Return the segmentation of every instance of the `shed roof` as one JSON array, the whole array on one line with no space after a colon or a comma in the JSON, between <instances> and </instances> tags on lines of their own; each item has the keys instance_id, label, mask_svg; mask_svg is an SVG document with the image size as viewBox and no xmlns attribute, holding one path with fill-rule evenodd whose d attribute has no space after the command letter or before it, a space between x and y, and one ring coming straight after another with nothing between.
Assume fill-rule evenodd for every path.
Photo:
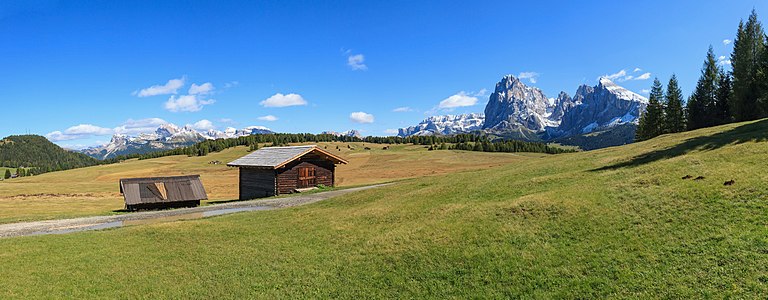
<instances>
[{"instance_id":1,"label":"shed roof","mask_svg":"<svg viewBox=\"0 0 768 300\"><path fill-rule=\"evenodd\" d=\"M227 164L228 166L237 167L245 167L268 168L277 169L301 157L310 153L316 153L336 164L347 164L346 160L320 148L315 145L307 145L305 146L271 147L262 148Z\"/></svg>"},{"instance_id":2,"label":"shed roof","mask_svg":"<svg viewBox=\"0 0 768 300\"><path fill-rule=\"evenodd\" d=\"M207 195L198 174L188 176L155 177L141 178L128 178L120 179L120 191L123 195L127 205L155 203L165 203L185 201L194 201L207 199Z\"/></svg>"}]
</instances>

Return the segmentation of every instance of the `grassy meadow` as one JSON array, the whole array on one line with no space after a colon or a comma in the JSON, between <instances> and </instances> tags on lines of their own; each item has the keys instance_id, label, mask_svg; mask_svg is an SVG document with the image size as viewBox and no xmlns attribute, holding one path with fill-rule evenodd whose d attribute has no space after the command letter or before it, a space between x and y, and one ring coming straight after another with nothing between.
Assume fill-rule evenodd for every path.
<instances>
[{"instance_id":1,"label":"grassy meadow","mask_svg":"<svg viewBox=\"0 0 768 300\"><path fill-rule=\"evenodd\" d=\"M63 235L0 239L0 271L0 298L340 298L759 298L768 294L768 176L765 163L768 158L768 119L664 136L645 142L594 151L552 156L532 157L464 172L415 178L382 188L355 193L306 206L274 211L249 212L220 217ZM704 180L681 179L684 175L703 176ZM161 161L140 162L151 166L162 166ZM735 185L723 186L726 180L735 180Z\"/></svg>"},{"instance_id":2,"label":"grassy meadow","mask_svg":"<svg viewBox=\"0 0 768 300\"><path fill-rule=\"evenodd\" d=\"M119 192L118 182L119 178L200 174L210 201L224 201L238 198L238 170L225 164L249 153L246 147L238 147L200 157L173 156L147 160L130 160L121 163L48 173L37 176L12 179L0 183L0 223L35 220L109 214L124 207L123 199ZM435 175L500 166L531 158L542 158L543 154L521 154L447 151L428 151L423 146L405 145L391 145L389 150L383 150L383 145L367 144L373 150L364 150L364 143L321 143L317 144L349 160L350 164L339 166L337 173L337 186L344 187L371 184L430 175ZM223 164L208 164L212 161L219 161Z\"/></svg>"}]
</instances>

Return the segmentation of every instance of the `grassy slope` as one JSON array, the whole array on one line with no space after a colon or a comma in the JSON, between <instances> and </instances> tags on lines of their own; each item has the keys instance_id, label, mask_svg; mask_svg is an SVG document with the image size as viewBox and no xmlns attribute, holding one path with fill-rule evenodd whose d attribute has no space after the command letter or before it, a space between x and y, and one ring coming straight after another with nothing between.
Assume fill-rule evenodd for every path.
<instances>
[{"instance_id":1,"label":"grassy slope","mask_svg":"<svg viewBox=\"0 0 768 300\"><path fill-rule=\"evenodd\" d=\"M472 172L414 179L390 187L357 193L304 207L77 234L0 240L0 270L13 275L0 277L0 297L91 297L208 298L339 297L458 298L531 296L537 298L695 298L728 296L754 298L768 293L768 207L765 162L768 157L768 120L754 123L742 123L657 138L650 141L614 148L521 161L513 165ZM707 176L703 181L680 180L686 174ZM729 178L737 181L733 187L722 186Z\"/></svg>"},{"instance_id":2,"label":"grassy slope","mask_svg":"<svg viewBox=\"0 0 768 300\"><path fill-rule=\"evenodd\" d=\"M247 153L245 147L239 147L201 157L174 156L147 160L134 160L116 164L49 173L38 176L14 179L0 182L0 223L104 214L109 214L124 207L122 197L119 193L118 178L134 177L200 174L210 200L217 201L236 199L238 194L238 170L223 165ZM497 166L529 158L543 157L543 154L516 154L440 151L428 151L421 146L397 145L390 150L382 150L380 145L375 145L371 151L364 150L362 143L352 143L356 150L349 150L346 143L320 143L322 147L328 146L330 150L350 160L350 164L338 167L337 185L344 186L368 184L407 178ZM219 165L208 164L216 160L223 162ZM342 150L336 150L337 144Z\"/></svg>"}]
</instances>

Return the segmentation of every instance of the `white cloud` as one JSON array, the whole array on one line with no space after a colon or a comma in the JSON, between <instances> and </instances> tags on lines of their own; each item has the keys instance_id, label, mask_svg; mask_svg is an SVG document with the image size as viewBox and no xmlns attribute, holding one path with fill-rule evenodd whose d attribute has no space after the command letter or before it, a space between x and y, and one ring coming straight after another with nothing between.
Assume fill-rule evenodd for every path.
<instances>
[{"instance_id":1,"label":"white cloud","mask_svg":"<svg viewBox=\"0 0 768 300\"><path fill-rule=\"evenodd\" d=\"M349 117L352 122L359 123L373 123L374 121L374 115L363 112L352 112Z\"/></svg>"},{"instance_id":2,"label":"white cloud","mask_svg":"<svg viewBox=\"0 0 768 300\"><path fill-rule=\"evenodd\" d=\"M413 111L413 109L407 106L403 107L399 107L392 110L394 112L409 112Z\"/></svg>"},{"instance_id":3,"label":"white cloud","mask_svg":"<svg viewBox=\"0 0 768 300\"><path fill-rule=\"evenodd\" d=\"M125 122L121 125L113 129L115 133L129 135L135 135L141 133L154 132L160 125L169 124L169 123L162 119L158 118L148 118L146 119L142 119L136 120L130 119Z\"/></svg>"},{"instance_id":4,"label":"white cloud","mask_svg":"<svg viewBox=\"0 0 768 300\"><path fill-rule=\"evenodd\" d=\"M649 94L650 92L650 90L648 89L642 89L641 92L643 94Z\"/></svg>"},{"instance_id":5,"label":"white cloud","mask_svg":"<svg viewBox=\"0 0 768 300\"><path fill-rule=\"evenodd\" d=\"M722 42L723 44L727 46L728 45L732 43L733 42L729 39L724 39Z\"/></svg>"},{"instance_id":6,"label":"white cloud","mask_svg":"<svg viewBox=\"0 0 768 300\"><path fill-rule=\"evenodd\" d=\"M219 122L226 123L234 123L234 120L230 118L223 118L219 120Z\"/></svg>"},{"instance_id":7,"label":"white cloud","mask_svg":"<svg viewBox=\"0 0 768 300\"><path fill-rule=\"evenodd\" d=\"M279 119L276 116L272 115L265 115L267 116L262 116L257 118L258 120L265 121L276 121Z\"/></svg>"},{"instance_id":8,"label":"white cloud","mask_svg":"<svg viewBox=\"0 0 768 300\"><path fill-rule=\"evenodd\" d=\"M368 69L364 62L365 59L363 54L357 54L353 55L349 55L347 65L351 67L353 71L354 70L364 70Z\"/></svg>"},{"instance_id":9,"label":"white cloud","mask_svg":"<svg viewBox=\"0 0 768 300\"><path fill-rule=\"evenodd\" d=\"M209 105L215 103L215 100L211 99L203 99L197 95L186 95L178 96L172 95L165 104L165 109L172 112L193 112L200 111L205 105Z\"/></svg>"},{"instance_id":10,"label":"white cloud","mask_svg":"<svg viewBox=\"0 0 768 300\"><path fill-rule=\"evenodd\" d=\"M47 138L52 141L60 141L73 140L87 138L94 136L99 136L110 135L113 133L113 129L105 128L101 127L90 124L80 124L75 126L70 127L63 131L54 131L47 134L46 135Z\"/></svg>"},{"instance_id":11,"label":"white cloud","mask_svg":"<svg viewBox=\"0 0 768 300\"><path fill-rule=\"evenodd\" d=\"M621 81L621 79L627 75L626 71L622 69L618 72L613 74L602 76L610 80L617 80Z\"/></svg>"},{"instance_id":12,"label":"white cloud","mask_svg":"<svg viewBox=\"0 0 768 300\"><path fill-rule=\"evenodd\" d=\"M487 95L488 90L484 88L482 88L482 89L475 93L474 94L475 97L482 97Z\"/></svg>"},{"instance_id":13,"label":"white cloud","mask_svg":"<svg viewBox=\"0 0 768 300\"><path fill-rule=\"evenodd\" d=\"M201 95L210 94L215 88L210 82L206 82L205 84L199 85L193 83L189 89L187 94L194 95Z\"/></svg>"},{"instance_id":14,"label":"white cloud","mask_svg":"<svg viewBox=\"0 0 768 300\"><path fill-rule=\"evenodd\" d=\"M537 78L539 75L538 73L534 72L520 72L517 77L520 79L527 79L532 83L537 83Z\"/></svg>"},{"instance_id":15,"label":"white cloud","mask_svg":"<svg viewBox=\"0 0 768 300\"><path fill-rule=\"evenodd\" d=\"M729 59L725 56L719 56L718 59L717 63L721 66L730 65L732 64L731 60Z\"/></svg>"},{"instance_id":16,"label":"white cloud","mask_svg":"<svg viewBox=\"0 0 768 300\"><path fill-rule=\"evenodd\" d=\"M602 78L606 78L613 81L623 82L631 80L646 80L650 78L651 74L649 71L638 76L628 75L625 69L623 69L613 74L605 75L601 76ZM640 68L635 68L632 72L637 72L642 71Z\"/></svg>"},{"instance_id":17,"label":"white cloud","mask_svg":"<svg viewBox=\"0 0 768 300\"><path fill-rule=\"evenodd\" d=\"M400 132L396 129L385 129L384 132L385 134L392 135L396 135Z\"/></svg>"},{"instance_id":18,"label":"white cloud","mask_svg":"<svg viewBox=\"0 0 768 300\"><path fill-rule=\"evenodd\" d=\"M204 131L208 130L215 129L215 128L214 124L210 121L206 119L204 119L192 124L192 127L198 130L202 130Z\"/></svg>"},{"instance_id":19,"label":"white cloud","mask_svg":"<svg viewBox=\"0 0 768 300\"><path fill-rule=\"evenodd\" d=\"M154 85L148 88L142 89L138 91L134 91L132 94L139 97L146 97L160 95L173 94L177 94L179 89L184 86L186 80L185 76L181 78L169 80L166 84L162 85Z\"/></svg>"},{"instance_id":20,"label":"white cloud","mask_svg":"<svg viewBox=\"0 0 768 300\"><path fill-rule=\"evenodd\" d=\"M635 80L646 80L650 79L651 75L651 73L649 72L647 72L640 75L633 79Z\"/></svg>"},{"instance_id":21,"label":"white cloud","mask_svg":"<svg viewBox=\"0 0 768 300\"><path fill-rule=\"evenodd\" d=\"M439 109L450 109L458 107L462 107L473 106L478 102L478 98L471 96L465 92L462 91L445 99L440 102L438 106Z\"/></svg>"},{"instance_id":22,"label":"white cloud","mask_svg":"<svg viewBox=\"0 0 768 300\"><path fill-rule=\"evenodd\" d=\"M224 84L224 88L227 89L235 87L239 85L239 82L237 81L232 81Z\"/></svg>"},{"instance_id":23,"label":"white cloud","mask_svg":"<svg viewBox=\"0 0 768 300\"><path fill-rule=\"evenodd\" d=\"M267 107L283 107L292 106L307 105L307 101L299 94L293 94L293 93L285 95L281 93L277 93L267 99L260 102L260 105Z\"/></svg>"}]
</instances>

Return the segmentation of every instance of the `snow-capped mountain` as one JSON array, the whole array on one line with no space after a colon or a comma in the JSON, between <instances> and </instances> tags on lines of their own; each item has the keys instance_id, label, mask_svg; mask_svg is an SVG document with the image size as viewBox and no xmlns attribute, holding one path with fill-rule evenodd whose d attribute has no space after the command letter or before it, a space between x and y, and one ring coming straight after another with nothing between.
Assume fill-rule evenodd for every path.
<instances>
[{"instance_id":1,"label":"snow-capped mountain","mask_svg":"<svg viewBox=\"0 0 768 300\"><path fill-rule=\"evenodd\" d=\"M629 124L637 125L640 115L647 107L648 99L624 88L605 78L601 78L596 86L592 87L583 85L577 90L575 98L577 102L565 112L558 128L549 132L553 136L571 136L606 130L617 126Z\"/></svg>"},{"instance_id":2,"label":"snow-capped mountain","mask_svg":"<svg viewBox=\"0 0 768 300\"><path fill-rule=\"evenodd\" d=\"M409 136L438 135L446 135L462 133L467 133L482 129L485 119L484 114L472 113L470 114L452 115L436 116L430 117L424 120L417 125L405 128L400 128L398 131L398 136L405 137Z\"/></svg>"},{"instance_id":3,"label":"snow-capped mountain","mask_svg":"<svg viewBox=\"0 0 768 300\"><path fill-rule=\"evenodd\" d=\"M501 81L496 84L495 91L491 95L485 110L486 120L482 128L494 131L505 131L522 127L535 132L541 131L548 127L554 127L558 125L558 120L549 118L551 117L556 103L551 103L541 90L537 88L528 86L523 83L517 78L511 75L506 75Z\"/></svg>"},{"instance_id":4,"label":"snow-capped mountain","mask_svg":"<svg viewBox=\"0 0 768 300\"><path fill-rule=\"evenodd\" d=\"M612 143L627 143L632 141L634 128L648 103L647 99L616 84L606 78L601 78L596 86L580 85L573 98L561 91L556 98L549 99L540 89L528 86L512 75L506 75L498 82L485 109L485 115L476 114L430 117L417 125L399 130L399 136L464 133L479 130L505 137L537 141L550 141L597 132L606 132L614 128L626 125L633 128L620 130L620 137L611 137Z\"/></svg>"},{"instance_id":5,"label":"snow-capped mountain","mask_svg":"<svg viewBox=\"0 0 768 300\"><path fill-rule=\"evenodd\" d=\"M256 134L264 134L273 133L270 129L262 126L252 126L241 129L237 129L230 127L223 131L214 130L212 129L202 132L196 130L189 125L182 127L172 124L162 124L154 132L141 133L135 136L130 136L122 134L115 134L109 143L101 146L93 147L81 150L80 152L99 159L106 159L121 155L152 152L171 149L188 146L208 139L231 138Z\"/></svg>"},{"instance_id":6,"label":"snow-capped mountain","mask_svg":"<svg viewBox=\"0 0 768 300\"><path fill-rule=\"evenodd\" d=\"M320 133L322 134L326 134L333 135L341 137L344 136L349 137L353 137L362 138L362 134L357 130L349 130L347 131L340 132L332 131L324 131Z\"/></svg>"}]
</instances>

